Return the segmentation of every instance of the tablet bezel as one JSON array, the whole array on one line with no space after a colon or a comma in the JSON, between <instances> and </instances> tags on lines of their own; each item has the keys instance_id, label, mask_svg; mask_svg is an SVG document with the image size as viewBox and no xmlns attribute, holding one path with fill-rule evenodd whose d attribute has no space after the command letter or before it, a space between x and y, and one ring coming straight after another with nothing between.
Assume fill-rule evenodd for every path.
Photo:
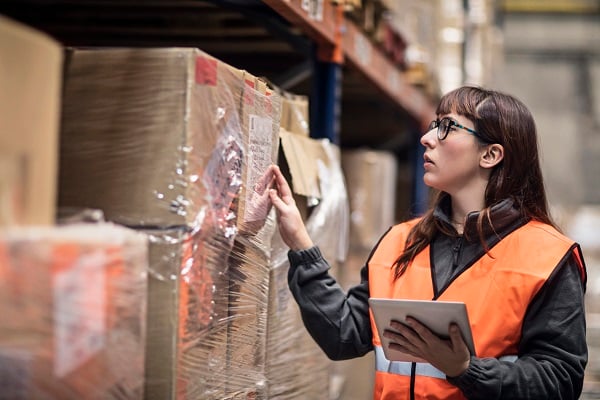
<instances>
[{"instance_id":1,"label":"tablet bezel","mask_svg":"<svg viewBox=\"0 0 600 400\"><path fill-rule=\"evenodd\" d=\"M391 329L389 325L392 319L403 323L408 315L414 318L430 328L435 333L441 337L448 338L448 328L450 323L456 323L459 327L469 350L472 355L476 354L466 306L464 302L393 299L385 298L370 298L369 302L383 349L384 354L388 360L393 361L426 362L427 361L388 347L391 340L382 336L384 329Z\"/></svg>"}]
</instances>

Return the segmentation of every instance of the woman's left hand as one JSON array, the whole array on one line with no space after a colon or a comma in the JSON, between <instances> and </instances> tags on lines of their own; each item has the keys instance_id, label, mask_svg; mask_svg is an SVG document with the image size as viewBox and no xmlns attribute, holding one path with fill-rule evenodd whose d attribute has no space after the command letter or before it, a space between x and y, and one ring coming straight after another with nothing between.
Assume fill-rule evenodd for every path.
<instances>
[{"instance_id":1,"label":"woman's left hand","mask_svg":"<svg viewBox=\"0 0 600 400\"><path fill-rule=\"evenodd\" d=\"M452 323L449 327L449 339L442 339L434 333L427 327L413 318L407 317L405 323L392 321L390 325L397 333L386 329L383 334L384 337L391 339L390 348L421 358L425 360L449 377L454 377L460 375L468 368L470 361L470 353L457 325Z\"/></svg>"}]
</instances>

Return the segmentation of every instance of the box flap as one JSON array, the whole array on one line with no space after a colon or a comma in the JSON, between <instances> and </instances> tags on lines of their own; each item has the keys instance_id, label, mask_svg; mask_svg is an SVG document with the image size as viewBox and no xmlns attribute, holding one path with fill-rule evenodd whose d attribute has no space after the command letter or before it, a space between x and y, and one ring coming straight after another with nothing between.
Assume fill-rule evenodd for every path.
<instances>
[{"instance_id":1,"label":"box flap","mask_svg":"<svg viewBox=\"0 0 600 400\"><path fill-rule=\"evenodd\" d=\"M328 159L320 141L291 133L281 128L280 133L281 143L284 155L288 163L292 180L291 185L294 193L308 197L312 197L321 198L321 193L319 185L318 160L328 165Z\"/></svg>"}]
</instances>

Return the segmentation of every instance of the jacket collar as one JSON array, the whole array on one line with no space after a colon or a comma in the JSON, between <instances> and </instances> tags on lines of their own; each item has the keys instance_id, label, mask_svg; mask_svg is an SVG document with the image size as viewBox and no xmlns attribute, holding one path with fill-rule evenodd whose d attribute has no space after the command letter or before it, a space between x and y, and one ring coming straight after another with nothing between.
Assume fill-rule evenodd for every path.
<instances>
[{"instance_id":1,"label":"jacket collar","mask_svg":"<svg viewBox=\"0 0 600 400\"><path fill-rule=\"evenodd\" d=\"M487 238L493 235L502 237L514 228L515 224L520 225L526 223L526 219L514 205L514 202L510 197L497 203L491 207L491 213L490 217L491 221L483 220L483 229L484 237ZM450 219L451 211L451 205L450 196L444 196L435 208L433 214L434 218L451 230L456 231L452 224ZM468 213L463 235L466 240L472 241L479 240L479 235L477 229L477 221L480 211Z\"/></svg>"}]
</instances>

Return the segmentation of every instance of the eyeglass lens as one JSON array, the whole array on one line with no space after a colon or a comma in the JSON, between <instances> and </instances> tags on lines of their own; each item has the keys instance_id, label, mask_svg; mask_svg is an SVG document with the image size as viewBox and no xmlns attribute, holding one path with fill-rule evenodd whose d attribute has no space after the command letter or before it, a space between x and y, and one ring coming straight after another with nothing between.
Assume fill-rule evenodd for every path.
<instances>
[{"instance_id":1,"label":"eyeglass lens","mask_svg":"<svg viewBox=\"0 0 600 400\"><path fill-rule=\"evenodd\" d=\"M447 137L453 122L453 121L447 118L443 118L443 119L439 121L438 126L437 137L438 135L439 140L443 140Z\"/></svg>"},{"instance_id":2,"label":"eyeglass lens","mask_svg":"<svg viewBox=\"0 0 600 400\"><path fill-rule=\"evenodd\" d=\"M428 131L432 130L437 128L437 136L439 140L444 140L447 136L451 127L453 122L452 120L447 118L444 118L440 120L434 120L430 123Z\"/></svg>"}]
</instances>

